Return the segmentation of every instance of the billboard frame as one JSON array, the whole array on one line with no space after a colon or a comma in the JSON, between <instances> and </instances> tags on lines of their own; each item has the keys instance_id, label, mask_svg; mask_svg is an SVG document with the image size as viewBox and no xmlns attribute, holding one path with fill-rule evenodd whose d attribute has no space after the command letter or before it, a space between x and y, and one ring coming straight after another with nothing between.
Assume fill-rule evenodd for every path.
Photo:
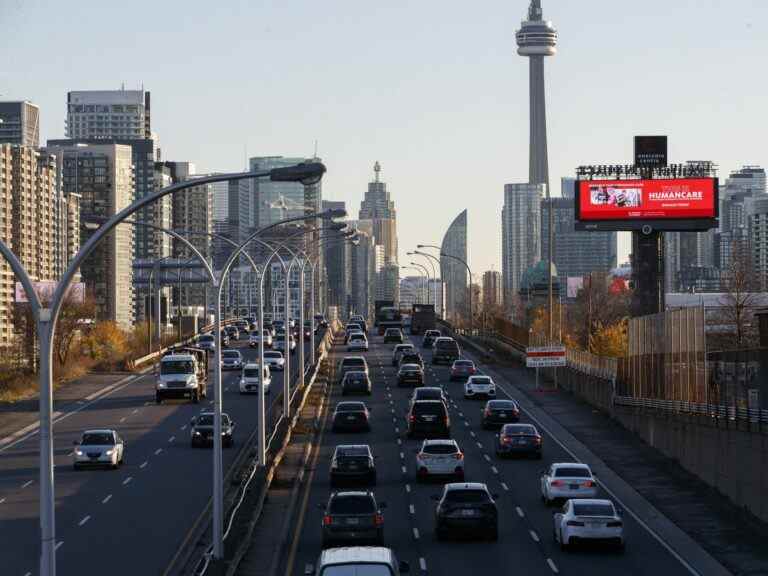
<instances>
[{"instance_id":1,"label":"billboard frame","mask_svg":"<svg viewBox=\"0 0 768 576\"><path fill-rule=\"evenodd\" d=\"M717 227L719 215L719 178L711 176L706 176L713 181L714 218L662 219L638 219L598 220L581 220L581 203L580 182L592 181L592 178L577 178L574 196L575 204L575 217L574 228L578 231L635 231L650 234L656 231L683 232L700 231L706 231ZM637 178L637 180L661 180L661 178ZM690 177L673 178L683 180L703 177ZM628 183L633 179L626 179Z\"/></svg>"}]
</instances>

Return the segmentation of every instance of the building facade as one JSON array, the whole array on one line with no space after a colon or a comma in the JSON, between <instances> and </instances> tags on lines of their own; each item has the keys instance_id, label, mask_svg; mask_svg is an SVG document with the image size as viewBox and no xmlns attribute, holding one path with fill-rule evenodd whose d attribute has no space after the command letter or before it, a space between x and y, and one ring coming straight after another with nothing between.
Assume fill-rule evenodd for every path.
<instances>
[{"instance_id":1,"label":"building facade","mask_svg":"<svg viewBox=\"0 0 768 576\"><path fill-rule=\"evenodd\" d=\"M368 183L368 188L361 203L359 214L359 220L368 220L372 222L374 236L376 244L384 247L384 258L387 262L398 263L398 248L395 206L386 187L386 183L380 180L381 166L377 161L374 166L374 181Z\"/></svg>"},{"instance_id":2,"label":"building facade","mask_svg":"<svg viewBox=\"0 0 768 576\"><path fill-rule=\"evenodd\" d=\"M335 241L325 241L323 245L327 299L328 305L337 307L340 312L349 312L352 306L351 289L351 245L347 240ZM345 203L338 201L323 201L322 206L323 211L338 209L346 209Z\"/></svg>"},{"instance_id":3,"label":"building facade","mask_svg":"<svg viewBox=\"0 0 768 576\"><path fill-rule=\"evenodd\" d=\"M90 138L115 138L132 140L151 139L150 92L142 90L122 90L74 91L68 93L67 108L66 137L71 139Z\"/></svg>"},{"instance_id":4,"label":"building facade","mask_svg":"<svg viewBox=\"0 0 768 576\"><path fill-rule=\"evenodd\" d=\"M455 322L461 317L468 317L468 295L467 291L468 275L466 266L467 258L467 210L463 210L452 222L443 237L441 245L441 253L448 256L440 256L440 263L442 279L445 286L445 315L449 322Z\"/></svg>"},{"instance_id":5,"label":"building facade","mask_svg":"<svg viewBox=\"0 0 768 576\"><path fill-rule=\"evenodd\" d=\"M39 147L39 107L27 101L10 101L8 102L0 102L0 144L9 144L33 148Z\"/></svg>"},{"instance_id":6,"label":"building facade","mask_svg":"<svg viewBox=\"0 0 768 576\"><path fill-rule=\"evenodd\" d=\"M502 277L499 271L490 270L483 273L482 280L482 301L483 307L487 310L499 308L503 305L503 300Z\"/></svg>"},{"instance_id":7,"label":"building facade","mask_svg":"<svg viewBox=\"0 0 768 576\"><path fill-rule=\"evenodd\" d=\"M505 308L513 311L516 298L520 291L520 282L524 271L538 262L541 257L540 231L541 217L541 201L545 191L545 184L507 184L504 188L504 204L502 212L502 271Z\"/></svg>"},{"instance_id":8,"label":"building facade","mask_svg":"<svg viewBox=\"0 0 768 576\"><path fill-rule=\"evenodd\" d=\"M755 286L754 288L762 292L768 292L768 195L755 199L749 217L749 228L750 248L752 259L752 266L755 277Z\"/></svg>"},{"instance_id":9,"label":"building facade","mask_svg":"<svg viewBox=\"0 0 768 576\"><path fill-rule=\"evenodd\" d=\"M750 214L755 200L766 196L766 174L763 168L756 166L746 166L731 173L720 190L720 208L718 248L719 268L725 273L730 267L733 259L737 254L746 252L750 243L748 225Z\"/></svg>"}]
</instances>

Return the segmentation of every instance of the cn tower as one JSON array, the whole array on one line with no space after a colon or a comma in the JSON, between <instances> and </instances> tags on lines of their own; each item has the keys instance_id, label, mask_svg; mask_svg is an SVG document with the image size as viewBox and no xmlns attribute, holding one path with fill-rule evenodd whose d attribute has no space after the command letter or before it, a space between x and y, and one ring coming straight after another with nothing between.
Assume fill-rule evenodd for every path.
<instances>
[{"instance_id":1,"label":"cn tower","mask_svg":"<svg viewBox=\"0 0 768 576\"><path fill-rule=\"evenodd\" d=\"M530 139L529 162L529 184L549 184L547 141L544 75L544 57L556 54L557 33L551 22L543 20L541 0L531 0L527 20L523 21L520 29L516 34L519 55L530 58Z\"/></svg>"}]
</instances>

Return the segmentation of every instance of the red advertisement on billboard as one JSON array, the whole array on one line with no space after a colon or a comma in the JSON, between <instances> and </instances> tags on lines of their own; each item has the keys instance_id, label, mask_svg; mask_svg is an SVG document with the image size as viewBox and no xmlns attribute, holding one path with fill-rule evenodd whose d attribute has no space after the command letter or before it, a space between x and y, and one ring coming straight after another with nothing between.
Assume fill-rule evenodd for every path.
<instances>
[{"instance_id":1,"label":"red advertisement on billboard","mask_svg":"<svg viewBox=\"0 0 768 576\"><path fill-rule=\"evenodd\" d=\"M671 220L712 219L717 218L717 203L716 182L715 178L683 178L677 179L631 180L589 180L579 181L577 219L583 221Z\"/></svg>"}]
</instances>

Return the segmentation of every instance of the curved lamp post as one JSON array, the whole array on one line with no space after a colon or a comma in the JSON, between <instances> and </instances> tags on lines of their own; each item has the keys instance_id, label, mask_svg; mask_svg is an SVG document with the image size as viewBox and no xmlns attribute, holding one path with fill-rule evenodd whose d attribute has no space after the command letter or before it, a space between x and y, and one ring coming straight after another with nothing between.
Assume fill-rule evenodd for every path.
<instances>
[{"instance_id":1,"label":"curved lamp post","mask_svg":"<svg viewBox=\"0 0 768 576\"><path fill-rule=\"evenodd\" d=\"M428 258L431 264L432 261L436 262L440 270L440 315L443 320L445 316L444 312L444 291L443 287L445 283L445 278L443 272L443 268L441 260L437 258L431 254L415 250L414 249L413 254L419 255Z\"/></svg>"},{"instance_id":2,"label":"curved lamp post","mask_svg":"<svg viewBox=\"0 0 768 576\"><path fill-rule=\"evenodd\" d=\"M424 278L424 270L416 267L417 266L413 266L407 265L409 266L400 266L400 269L414 270L417 271L422 279ZM423 296L423 290L416 290L414 296L414 303L417 304L421 303L420 301Z\"/></svg>"},{"instance_id":3,"label":"curved lamp post","mask_svg":"<svg viewBox=\"0 0 768 576\"><path fill-rule=\"evenodd\" d=\"M449 258L459 261L467 269L469 276L469 293L468 297L469 307L469 320L470 334L472 334L474 321L473 323L472 294L472 273L467 263L459 257L451 254L444 253L440 247L433 245L425 245L419 244L416 248L432 248L440 250L440 256Z\"/></svg>"},{"instance_id":4,"label":"curved lamp post","mask_svg":"<svg viewBox=\"0 0 768 576\"><path fill-rule=\"evenodd\" d=\"M437 294L436 289L437 277L437 273L433 262L429 255L416 251L415 251L405 253L410 256L418 255L426 258L426 260L429 264L432 271L432 278L433 278L431 291L432 295L432 301L437 310Z\"/></svg>"},{"instance_id":5,"label":"curved lamp post","mask_svg":"<svg viewBox=\"0 0 768 576\"><path fill-rule=\"evenodd\" d=\"M429 298L429 291L430 277L429 270L422 264L414 262L410 262L410 265L414 266L425 272L426 278L426 284L423 290L425 298L425 304L429 304L430 299Z\"/></svg>"}]
</instances>

